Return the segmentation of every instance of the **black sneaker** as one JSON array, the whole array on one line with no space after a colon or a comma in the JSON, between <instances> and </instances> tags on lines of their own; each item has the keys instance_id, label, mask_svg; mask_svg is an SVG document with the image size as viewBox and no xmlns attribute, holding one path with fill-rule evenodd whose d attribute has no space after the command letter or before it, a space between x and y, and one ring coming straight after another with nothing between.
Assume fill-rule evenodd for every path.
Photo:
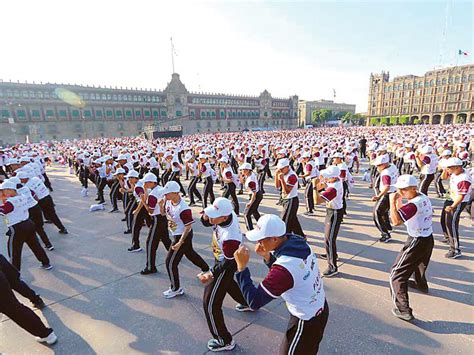
<instances>
[{"instance_id":1,"label":"black sneaker","mask_svg":"<svg viewBox=\"0 0 474 355\"><path fill-rule=\"evenodd\" d=\"M45 270L50 270L54 267L50 264L42 264L41 267L42 268Z\"/></svg>"},{"instance_id":2,"label":"black sneaker","mask_svg":"<svg viewBox=\"0 0 474 355\"><path fill-rule=\"evenodd\" d=\"M110 213L114 213L119 211L118 208L115 208L110 211L108 212Z\"/></svg>"},{"instance_id":3,"label":"black sneaker","mask_svg":"<svg viewBox=\"0 0 474 355\"><path fill-rule=\"evenodd\" d=\"M47 245L45 245L45 248L50 251L54 250L54 246L51 244Z\"/></svg>"},{"instance_id":4,"label":"black sneaker","mask_svg":"<svg viewBox=\"0 0 474 355\"><path fill-rule=\"evenodd\" d=\"M131 234L132 233L131 230L128 230L124 231L124 234Z\"/></svg>"},{"instance_id":5,"label":"black sneaker","mask_svg":"<svg viewBox=\"0 0 474 355\"><path fill-rule=\"evenodd\" d=\"M155 269L151 269L151 270L147 268L143 269L141 272L140 271L141 275L146 275L153 274L158 272L156 268Z\"/></svg>"},{"instance_id":6,"label":"black sneaker","mask_svg":"<svg viewBox=\"0 0 474 355\"><path fill-rule=\"evenodd\" d=\"M31 300L31 302L35 308L40 309L42 309L46 307L46 305L40 296L37 296L35 299Z\"/></svg>"},{"instance_id":7,"label":"black sneaker","mask_svg":"<svg viewBox=\"0 0 474 355\"><path fill-rule=\"evenodd\" d=\"M323 273L322 275L325 277L331 277L336 275L337 273L338 275L338 271L337 269L333 269L328 267Z\"/></svg>"},{"instance_id":8,"label":"black sneaker","mask_svg":"<svg viewBox=\"0 0 474 355\"><path fill-rule=\"evenodd\" d=\"M44 223L47 224L51 224L54 223L50 220L44 220Z\"/></svg>"},{"instance_id":9,"label":"black sneaker","mask_svg":"<svg viewBox=\"0 0 474 355\"><path fill-rule=\"evenodd\" d=\"M126 222L126 218L124 218L120 220L124 222L125 220Z\"/></svg>"},{"instance_id":10,"label":"black sneaker","mask_svg":"<svg viewBox=\"0 0 474 355\"><path fill-rule=\"evenodd\" d=\"M229 344L224 344L222 340L212 339L208 341L208 349L213 352L228 351L232 350L234 349L236 345L233 339Z\"/></svg>"},{"instance_id":11,"label":"black sneaker","mask_svg":"<svg viewBox=\"0 0 474 355\"><path fill-rule=\"evenodd\" d=\"M449 250L448 253L445 254L445 257L448 258L452 259L456 259L462 256L462 255L461 251L459 251Z\"/></svg>"},{"instance_id":12,"label":"black sneaker","mask_svg":"<svg viewBox=\"0 0 474 355\"><path fill-rule=\"evenodd\" d=\"M142 251L142 248L138 246L133 246L127 249L129 250L127 251L132 252L138 252Z\"/></svg>"},{"instance_id":13,"label":"black sneaker","mask_svg":"<svg viewBox=\"0 0 474 355\"><path fill-rule=\"evenodd\" d=\"M239 190L237 194L238 195L243 195L243 191L241 190Z\"/></svg>"},{"instance_id":14,"label":"black sneaker","mask_svg":"<svg viewBox=\"0 0 474 355\"><path fill-rule=\"evenodd\" d=\"M384 235L378 240L381 242L388 243L391 239L391 235L389 234L385 235Z\"/></svg>"},{"instance_id":15,"label":"black sneaker","mask_svg":"<svg viewBox=\"0 0 474 355\"><path fill-rule=\"evenodd\" d=\"M63 228L64 229L59 230L59 234L65 234L63 235L67 234L68 234L68 233L67 229Z\"/></svg>"},{"instance_id":16,"label":"black sneaker","mask_svg":"<svg viewBox=\"0 0 474 355\"><path fill-rule=\"evenodd\" d=\"M429 288L426 286L427 287L423 287L418 284L417 284L415 280L409 279L408 282L408 286L415 289L419 290L419 291L427 294L429 292Z\"/></svg>"},{"instance_id":17,"label":"black sneaker","mask_svg":"<svg viewBox=\"0 0 474 355\"><path fill-rule=\"evenodd\" d=\"M415 319L413 315L410 313L401 313L397 308L393 308L392 310L392 314L396 317L405 321L411 321Z\"/></svg>"},{"instance_id":18,"label":"black sneaker","mask_svg":"<svg viewBox=\"0 0 474 355\"><path fill-rule=\"evenodd\" d=\"M253 312L256 310L253 310L250 306L246 305L238 304L235 306L235 310L239 312Z\"/></svg>"}]
</instances>

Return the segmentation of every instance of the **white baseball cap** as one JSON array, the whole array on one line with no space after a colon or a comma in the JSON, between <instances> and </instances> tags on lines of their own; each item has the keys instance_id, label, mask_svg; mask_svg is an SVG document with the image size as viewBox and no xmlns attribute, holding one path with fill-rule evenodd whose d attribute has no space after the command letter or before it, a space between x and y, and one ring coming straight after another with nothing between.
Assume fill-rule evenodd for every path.
<instances>
[{"instance_id":1,"label":"white baseball cap","mask_svg":"<svg viewBox=\"0 0 474 355\"><path fill-rule=\"evenodd\" d=\"M463 163L460 159L455 157L450 157L445 164L446 167L457 166L462 166L463 164Z\"/></svg>"},{"instance_id":2,"label":"white baseball cap","mask_svg":"<svg viewBox=\"0 0 474 355\"><path fill-rule=\"evenodd\" d=\"M139 173L135 170L131 170L127 173L126 178L139 178Z\"/></svg>"},{"instance_id":3,"label":"white baseball cap","mask_svg":"<svg viewBox=\"0 0 474 355\"><path fill-rule=\"evenodd\" d=\"M337 152L333 154L332 157L333 158L343 158L343 154L339 152Z\"/></svg>"},{"instance_id":4,"label":"white baseball cap","mask_svg":"<svg viewBox=\"0 0 474 355\"><path fill-rule=\"evenodd\" d=\"M6 165L9 165L20 164L20 163L19 159L15 158L9 158L11 159L7 160Z\"/></svg>"},{"instance_id":5,"label":"white baseball cap","mask_svg":"<svg viewBox=\"0 0 474 355\"><path fill-rule=\"evenodd\" d=\"M180 191L180 187L178 183L175 181L168 181L164 187L163 191L163 195L165 195L169 193L176 193Z\"/></svg>"},{"instance_id":6,"label":"white baseball cap","mask_svg":"<svg viewBox=\"0 0 474 355\"><path fill-rule=\"evenodd\" d=\"M23 171L17 171L16 176L19 179L28 179L30 178L29 174L25 171L21 170Z\"/></svg>"},{"instance_id":7,"label":"white baseball cap","mask_svg":"<svg viewBox=\"0 0 474 355\"><path fill-rule=\"evenodd\" d=\"M447 149L443 151L441 155L444 156L452 155L452 152L448 149Z\"/></svg>"},{"instance_id":8,"label":"white baseball cap","mask_svg":"<svg viewBox=\"0 0 474 355\"><path fill-rule=\"evenodd\" d=\"M204 209L204 213L209 217L212 218L216 218L224 216L228 216L232 214L233 208L231 201L226 198L222 197L218 197L220 198L216 198L212 205L211 205Z\"/></svg>"},{"instance_id":9,"label":"white baseball cap","mask_svg":"<svg viewBox=\"0 0 474 355\"><path fill-rule=\"evenodd\" d=\"M117 160L128 160L128 159L127 155L123 154L120 154L117 158Z\"/></svg>"},{"instance_id":10,"label":"white baseball cap","mask_svg":"<svg viewBox=\"0 0 474 355\"><path fill-rule=\"evenodd\" d=\"M311 153L309 152L305 152L300 156L303 158L309 158L311 157Z\"/></svg>"},{"instance_id":11,"label":"white baseball cap","mask_svg":"<svg viewBox=\"0 0 474 355\"><path fill-rule=\"evenodd\" d=\"M144 183L149 182L157 182L157 176L153 173L150 172L145 174L142 180Z\"/></svg>"},{"instance_id":12,"label":"white baseball cap","mask_svg":"<svg viewBox=\"0 0 474 355\"><path fill-rule=\"evenodd\" d=\"M398 189L406 188L412 186L418 186L418 182L416 178L412 175L406 174L404 175L400 175L397 180L394 186Z\"/></svg>"},{"instance_id":13,"label":"white baseball cap","mask_svg":"<svg viewBox=\"0 0 474 355\"><path fill-rule=\"evenodd\" d=\"M1 185L0 183L0 190L17 190L17 187L15 183L9 180L5 180Z\"/></svg>"},{"instance_id":14,"label":"white baseball cap","mask_svg":"<svg viewBox=\"0 0 474 355\"><path fill-rule=\"evenodd\" d=\"M376 149L376 151L385 151L387 150L387 146L385 145L379 145Z\"/></svg>"},{"instance_id":15,"label":"white baseball cap","mask_svg":"<svg viewBox=\"0 0 474 355\"><path fill-rule=\"evenodd\" d=\"M225 156L224 156L218 160L220 161L218 162L226 163L230 162L229 161L227 157Z\"/></svg>"},{"instance_id":16,"label":"white baseball cap","mask_svg":"<svg viewBox=\"0 0 474 355\"><path fill-rule=\"evenodd\" d=\"M283 237L286 233L286 226L283 220L279 217L273 214L266 214L260 218L256 224L254 229L246 233L246 238L251 241L258 241L266 238L273 237Z\"/></svg>"},{"instance_id":17,"label":"white baseball cap","mask_svg":"<svg viewBox=\"0 0 474 355\"><path fill-rule=\"evenodd\" d=\"M422 147L419 151L423 154L428 154L432 153L432 147L427 145L426 145Z\"/></svg>"},{"instance_id":18,"label":"white baseball cap","mask_svg":"<svg viewBox=\"0 0 474 355\"><path fill-rule=\"evenodd\" d=\"M389 162L389 156L387 154L383 154L385 155L378 156L374 161L373 165L377 166L383 164L385 164Z\"/></svg>"},{"instance_id":19,"label":"white baseball cap","mask_svg":"<svg viewBox=\"0 0 474 355\"><path fill-rule=\"evenodd\" d=\"M113 175L115 176L120 174L124 174L126 173L125 169L121 168L118 168L114 174Z\"/></svg>"},{"instance_id":20,"label":"white baseball cap","mask_svg":"<svg viewBox=\"0 0 474 355\"><path fill-rule=\"evenodd\" d=\"M239 170L252 170L252 167L250 163L244 163L239 166Z\"/></svg>"},{"instance_id":21,"label":"white baseball cap","mask_svg":"<svg viewBox=\"0 0 474 355\"><path fill-rule=\"evenodd\" d=\"M289 162L290 161L286 158L285 158L278 160L277 168L280 169L281 169L290 165Z\"/></svg>"},{"instance_id":22,"label":"white baseball cap","mask_svg":"<svg viewBox=\"0 0 474 355\"><path fill-rule=\"evenodd\" d=\"M201 153L200 155L199 153L199 159L206 159L209 157L205 154Z\"/></svg>"},{"instance_id":23,"label":"white baseball cap","mask_svg":"<svg viewBox=\"0 0 474 355\"><path fill-rule=\"evenodd\" d=\"M340 175L340 171L339 167L335 166L336 165L332 165L327 168L321 171L320 173L323 177L328 179L331 178L339 177Z\"/></svg>"},{"instance_id":24,"label":"white baseball cap","mask_svg":"<svg viewBox=\"0 0 474 355\"><path fill-rule=\"evenodd\" d=\"M31 162L31 158L27 157L21 157L20 160L20 162L26 162L30 163Z\"/></svg>"}]
</instances>

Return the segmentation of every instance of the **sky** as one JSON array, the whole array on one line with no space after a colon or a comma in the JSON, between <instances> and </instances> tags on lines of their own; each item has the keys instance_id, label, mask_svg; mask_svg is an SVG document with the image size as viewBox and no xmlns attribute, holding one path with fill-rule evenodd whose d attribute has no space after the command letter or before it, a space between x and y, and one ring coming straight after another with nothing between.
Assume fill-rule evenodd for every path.
<instances>
[{"instance_id":1,"label":"sky","mask_svg":"<svg viewBox=\"0 0 474 355\"><path fill-rule=\"evenodd\" d=\"M333 88L336 92L336 101L357 104L356 112L366 112L370 72L390 71L391 77L409 74L422 75L433 68L474 63L474 6L472 1L439 0L431 1L258 1L222 1L96 0L67 1L40 0L1 0L0 5L0 80L48 82L157 89L162 91L170 80L172 71L170 37L175 47L175 70L189 91L200 92L257 95L266 89L275 97L288 97L296 94L303 100L333 99ZM465 58L457 55L459 48L471 54Z\"/></svg>"}]
</instances>

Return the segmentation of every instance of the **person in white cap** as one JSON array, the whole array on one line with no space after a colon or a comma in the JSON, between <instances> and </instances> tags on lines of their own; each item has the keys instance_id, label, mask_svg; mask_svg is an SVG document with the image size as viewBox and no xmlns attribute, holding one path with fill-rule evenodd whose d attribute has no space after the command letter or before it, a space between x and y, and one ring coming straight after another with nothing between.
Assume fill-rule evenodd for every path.
<instances>
[{"instance_id":1,"label":"person in white cap","mask_svg":"<svg viewBox=\"0 0 474 355\"><path fill-rule=\"evenodd\" d=\"M438 164L438 155L434 154L431 146L425 145L420 150L415 153L415 157L417 165L420 170L420 184L419 191L427 196L429 187L434 179Z\"/></svg>"},{"instance_id":2,"label":"person in white cap","mask_svg":"<svg viewBox=\"0 0 474 355\"><path fill-rule=\"evenodd\" d=\"M118 200L122 200L123 196L120 190L123 186L124 182L124 177L126 173L125 169L121 168L118 168L113 174L114 179L111 187L109 196L111 201L112 207L112 211L111 209L110 213L113 213L118 211Z\"/></svg>"},{"instance_id":3,"label":"person in white cap","mask_svg":"<svg viewBox=\"0 0 474 355\"><path fill-rule=\"evenodd\" d=\"M215 198L213 190L214 181L213 178L213 170L208 161L207 162L208 156L205 154L199 154L199 161L198 168L200 173L200 177L203 179L204 183L203 198L202 200L203 208L206 208L208 203L208 197L211 204L214 202Z\"/></svg>"},{"instance_id":4,"label":"person in white cap","mask_svg":"<svg viewBox=\"0 0 474 355\"><path fill-rule=\"evenodd\" d=\"M300 177L306 181L305 193L306 211L304 214L308 216L314 216L314 195L313 191L318 182L319 174L318 164L312 159L310 152L306 152L301 155L303 166L303 173Z\"/></svg>"},{"instance_id":5,"label":"person in white cap","mask_svg":"<svg viewBox=\"0 0 474 355\"><path fill-rule=\"evenodd\" d=\"M105 186L111 186L113 170L112 163L113 165L113 158L110 156L105 156L100 159L101 165L97 170L99 175L98 183L97 187L98 191L98 198L99 204L105 204L104 192Z\"/></svg>"},{"instance_id":6,"label":"person in white cap","mask_svg":"<svg viewBox=\"0 0 474 355\"><path fill-rule=\"evenodd\" d=\"M442 178L446 180L449 176L449 197L444 203L440 221L444 233L445 239L448 243L450 248L445 257L455 259L461 257L461 253L459 241L459 222L461 213L464 209L469 201L472 188L472 179L469 173L462 167L463 163L459 158L452 157L446 163L446 167L442 174Z\"/></svg>"},{"instance_id":7,"label":"person in white cap","mask_svg":"<svg viewBox=\"0 0 474 355\"><path fill-rule=\"evenodd\" d=\"M416 165L416 157L415 153L413 149L413 144L411 143L406 143L405 146L405 152L403 156L403 160L402 173L405 174L409 174L409 175L413 174L414 169Z\"/></svg>"},{"instance_id":8,"label":"person in white cap","mask_svg":"<svg viewBox=\"0 0 474 355\"><path fill-rule=\"evenodd\" d=\"M322 273L326 277L332 277L338 273L337 260L337 246L336 241L343 218L343 199L344 191L340 175L340 169L336 166L332 165L320 172L321 178L321 182L316 186L315 191L316 195L315 202L319 204L325 203L326 207L325 230L325 246L326 254L321 254L321 259L326 259L328 263L328 268Z\"/></svg>"},{"instance_id":9,"label":"person in white cap","mask_svg":"<svg viewBox=\"0 0 474 355\"><path fill-rule=\"evenodd\" d=\"M237 267L234 257L234 252L238 249L242 242L242 235L239 224L238 217L233 210L233 205L227 198L219 197L213 203L205 209L201 219L202 224L207 227L213 227L214 231L212 238L212 245L215 262L214 266L206 273L200 273L198 276L202 283L206 285L203 297L203 305L209 329L213 337L208 343L209 350L214 351L218 351L231 350L235 347L235 343L225 324L222 309L222 303L227 293L237 302L236 310L242 312L251 310L248 306L234 277Z\"/></svg>"},{"instance_id":10,"label":"person in white cap","mask_svg":"<svg viewBox=\"0 0 474 355\"><path fill-rule=\"evenodd\" d=\"M180 180L180 177L182 173L182 166L178 158L178 156L174 155L176 156L173 156L170 163L171 165L171 173L168 181L175 181L179 184L180 188L180 190L183 196L186 197L186 192Z\"/></svg>"},{"instance_id":11,"label":"person in white cap","mask_svg":"<svg viewBox=\"0 0 474 355\"><path fill-rule=\"evenodd\" d=\"M275 175L275 186L277 189L281 189L283 204L283 211L282 218L286 224L288 233L292 232L303 237L305 236L297 216L299 204L298 193L298 179L296 174L290 167L289 161L286 157L278 161L277 168Z\"/></svg>"},{"instance_id":12,"label":"person in white cap","mask_svg":"<svg viewBox=\"0 0 474 355\"><path fill-rule=\"evenodd\" d=\"M4 314L10 319L35 337L38 342L52 345L57 341L57 337L52 329L47 327L34 311L19 302L12 290L16 291L24 297L29 299L37 309L41 309L46 306L40 296L35 293L21 278L19 271L0 254L0 313Z\"/></svg>"},{"instance_id":13,"label":"person in white cap","mask_svg":"<svg viewBox=\"0 0 474 355\"><path fill-rule=\"evenodd\" d=\"M140 233L145 221L147 226L151 225L152 220L148 212L144 206L146 204L147 196L147 189L144 184L151 183L157 183L157 178L155 174L151 173L146 173L143 177L143 179L139 180L135 185L134 192L134 196L137 202L137 206L133 212L132 233L132 246L127 250L130 252L139 252L143 249L140 246Z\"/></svg>"},{"instance_id":14,"label":"person in white cap","mask_svg":"<svg viewBox=\"0 0 474 355\"><path fill-rule=\"evenodd\" d=\"M54 247L49 239L49 238L43 227L44 225L44 221L42 211L40 207L31 190L27 186L23 186L21 179L25 179L27 173L23 171L18 171L15 177L8 179L12 182L16 184L18 193L27 197L27 205L29 214L29 218L32 220L35 225L35 229L37 234L40 238L44 244L45 248L51 251L54 250Z\"/></svg>"},{"instance_id":15,"label":"person in white cap","mask_svg":"<svg viewBox=\"0 0 474 355\"><path fill-rule=\"evenodd\" d=\"M46 220L52 222L59 230L59 234L68 234L67 230L58 216L55 209L55 205L49 191L42 181L37 177L32 175L32 173L27 173L20 179L22 184L26 186L34 193L40 207Z\"/></svg>"},{"instance_id":16,"label":"person in white cap","mask_svg":"<svg viewBox=\"0 0 474 355\"><path fill-rule=\"evenodd\" d=\"M258 183L258 179L256 175L252 170L252 167L250 163L243 163L239 168L240 174L240 180L245 190L250 196L250 200L246 204L244 212L244 219L246 224L247 230L252 230L253 226L252 215L257 222L260 217L258 209L263 198L263 194Z\"/></svg>"},{"instance_id":17,"label":"person in white cap","mask_svg":"<svg viewBox=\"0 0 474 355\"><path fill-rule=\"evenodd\" d=\"M126 224L127 228L124 234L130 234L131 232L133 221L133 216L134 218L133 212L138 205L138 201L136 197L135 191L135 187L139 179L139 175L137 171L132 169L127 173L125 181L123 188L123 195L126 196L127 204L124 209L125 219Z\"/></svg>"},{"instance_id":18,"label":"person in white cap","mask_svg":"<svg viewBox=\"0 0 474 355\"><path fill-rule=\"evenodd\" d=\"M376 193L371 200L376 202L373 211L373 219L377 228L381 234L379 241L387 243L391 240L391 236L390 232L392 229L389 218L389 210L390 206L389 201L389 194L397 191L394 185L399 175L398 170L394 165L389 162L389 156L386 154L379 156L375 159L374 164L379 172L379 182L378 186L373 186Z\"/></svg>"},{"instance_id":19,"label":"person in white cap","mask_svg":"<svg viewBox=\"0 0 474 355\"><path fill-rule=\"evenodd\" d=\"M451 156L452 154L451 150L447 149L444 149L441 154L441 156L438 162L437 171L435 175L435 189L439 198L441 198L445 196L446 192L446 190L443 184L443 179L441 179L442 173L445 167L446 167L446 163Z\"/></svg>"},{"instance_id":20,"label":"person in white cap","mask_svg":"<svg viewBox=\"0 0 474 355\"><path fill-rule=\"evenodd\" d=\"M349 187L347 182L348 174L348 168L346 164L343 160L344 156L341 152L337 152L333 154L333 158L332 165L334 165L338 167L340 171L340 176L339 176L343 186L344 191L343 198L343 214L346 215L347 213L347 205L346 198L348 198L349 192Z\"/></svg>"},{"instance_id":21,"label":"person in white cap","mask_svg":"<svg viewBox=\"0 0 474 355\"><path fill-rule=\"evenodd\" d=\"M149 179L144 184L145 191L151 190L146 196L143 206L147 211L151 217L151 223L146 243L146 248L147 258L146 267L141 272L142 275L152 274L157 272L156 263L156 254L160 239L168 252L172 243L169 237L167 218L165 214L164 205L165 202L163 192L164 188L158 185L158 180ZM156 175L150 172L150 174Z\"/></svg>"},{"instance_id":22,"label":"person in white cap","mask_svg":"<svg viewBox=\"0 0 474 355\"><path fill-rule=\"evenodd\" d=\"M19 272L21 269L21 258L23 245L26 243L32 251L35 256L41 263L41 267L46 270L52 269L48 256L38 241L36 235L35 224L29 219L28 206L28 199L25 195L17 194L17 186L12 182L7 180L0 185L0 215L4 217L5 223L8 229L7 233L8 239L8 253L11 262Z\"/></svg>"},{"instance_id":23,"label":"person in white cap","mask_svg":"<svg viewBox=\"0 0 474 355\"><path fill-rule=\"evenodd\" d=\"M407 228L408 236L406 243L398 255L390 271L390 291L395 307L391 311L396 317L406 321L410 321L414 319L412 311L409 305L408 294L408 285L425 293L428 293L428 284L426 278L426 271L431 257L434 244L432 225L433 208L429 199L425 194L417 191L418 180L412 175L401 175L394 185L399 191L390 195L390 217L394 225L401 225L403 222ZM408 200L407 204L402 204L402 197ZM412 274L414 274L415 280L409 279Z\"/></svg>"},{"instance_id":24,"label":"person in white cap","mask_svg":"<svg viewBox=\"0 0 474 355\"><path fill-rule=\"evenodd\" d=\"M224 184L224 191L222 196L226 198L230 197L234 206L234 212L239 216L239 202L236 193L236 183L238 178L234 174L229 162L228 158L225 156L221 158L220 157L219 161L221 168L221 178Z\"/></svg>"},{"instance_id":25,"label":"person in white cap","mask_svg":"<svg viewBox=\"0 0 474 355\"><path fill-rule=\"evenodd\" d=\"M209 271L209 266L199 254L194 250L192 242L193 236L193 232L192 225L194 221L191 210L179 193L180 189L179 185L174 181L169 181L165 186L162 192L166 198L165 211L172 236L172 245L169 250L166 260L166 266L171 285L169 289L162 293L167 298L172 298L184 294L184 290L180 284L178 266L184 254L194 265L199 267L203 273Z\"/></svg>"},{"instance_id":26,"label":"person in white cap","mask_svg":"<svg viewBox=\"0 0 474 355\"><path fill-rule=\"evenodd\" d=\"M249 307L255 311L277 298L282 297L290 313L290 317L287 329L279 350L280 354L317 354L329 315L329 308L326 298L322 280L319 273L317 258L304 238L293 234L286 233L286 225L277 215L268 214L263 216L257 223L257 227L246 234L247 239L256 243L255 250L258 255L264 258L265 263L270 269L263 281L256 287L253 283L250 272L247 267L250 257L250 251L242 244L234 254L237 265L236 279ZM274 353L279 351L275 348Z\"/></svg>"},{"instance_id":27,"label":"person in white cap","mask_svg":"<svg viewBox=\"0 0 474 355\"><path fill-rule=\"evenodd\" d=\"M199 178L199 173L198 164L195 157L192 153L188 153L185 157L186 166L191 178L190 182L188 186L188 194L190 203L189 206L195 206L196 202L202 202L202 197L199 191L196 186ZM196 196L196 201L195 199Z\"/></svg>"}]
</instances>

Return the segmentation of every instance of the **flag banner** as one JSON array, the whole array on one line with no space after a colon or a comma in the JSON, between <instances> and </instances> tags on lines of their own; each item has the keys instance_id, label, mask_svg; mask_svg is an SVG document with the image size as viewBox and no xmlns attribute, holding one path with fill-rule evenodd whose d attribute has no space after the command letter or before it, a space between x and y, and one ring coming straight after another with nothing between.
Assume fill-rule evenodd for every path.
<instances>
[{"instance_id":1,"label":"flag banner","mask_svg":"<svg viewBox=\"0 0 474 355\"><path fill-rule=\"evenodd\" d=\"M463 51L459 49L458 51L458 55L468 56L470 54L467 52Z\"/></svg>"}]
</instances>

